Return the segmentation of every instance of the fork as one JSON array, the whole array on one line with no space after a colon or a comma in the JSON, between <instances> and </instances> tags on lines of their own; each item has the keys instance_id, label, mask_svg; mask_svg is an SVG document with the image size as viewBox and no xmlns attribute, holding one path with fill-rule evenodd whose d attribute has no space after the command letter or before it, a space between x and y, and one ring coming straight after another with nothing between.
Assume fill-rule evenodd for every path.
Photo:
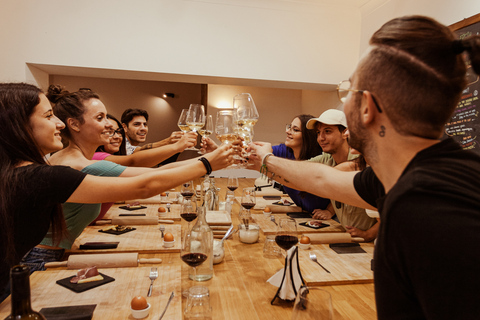
<instances>
[{"instance_id":1,"label":"fork","mask_svg":"<svg viewBox=\"0 0 480 320\"><path fill-rule=\"evenodd\" d=\"M165 227L164 225L160 225L159 229L161 232L161 236L163 239L164 235Z\"/></svg>"},{"instance_id":2,"label":"fork","mask_svg":"<svg viewBox=\"0 0 480 320\"><path fill-rule=\"evenodd\" d=\"M147 296L150 297L152 293L153 285L153 284L155 280L158 276L158 272L156 267L152 267L150 272L149 277L151 281L151 282Z\"/></svg>"},{"instance_id":3,"label":"fork","mask_svg":"<svg viewBox=\"0 0 480 320\"><path fill-rule=\"evenodd\" d=\"M275 218L276 217L272 216L271 215L270 220L276 224L278 227L278 225L275 220Z\"/></svg>"},{"instance_id":4,"label":"fork","mask_svg":"<svg viewBox=\"0 0 480 320\"><path fill-rule=\"evenodd\" d=\"M318 264L328 273L330 273L330 271L329 271L323 266L318 262L317 257L315 253L310 252L310 259Z\"/></svg>"}]
</instances>

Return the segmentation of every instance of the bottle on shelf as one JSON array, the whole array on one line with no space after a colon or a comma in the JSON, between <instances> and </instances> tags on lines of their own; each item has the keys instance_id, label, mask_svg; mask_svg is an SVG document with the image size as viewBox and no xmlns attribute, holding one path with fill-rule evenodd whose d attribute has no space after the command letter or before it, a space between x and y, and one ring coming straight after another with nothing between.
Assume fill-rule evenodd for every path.
<instances>
[{"instance_id":1,"label":"bottle on shelf","mask_svg":"<svg viewBox=\"0 0 480 320\"><path fill-rule=\"evenodd\" d=\"M18 265L11 268L10 272L11 286L11 314L4 320L20 320L24 319L35 320L47 320L44 316L38 312L32 310L31 304L30 281L29 283L30 270L28 266L22 265Z\"/></svg>"}]
</instances>

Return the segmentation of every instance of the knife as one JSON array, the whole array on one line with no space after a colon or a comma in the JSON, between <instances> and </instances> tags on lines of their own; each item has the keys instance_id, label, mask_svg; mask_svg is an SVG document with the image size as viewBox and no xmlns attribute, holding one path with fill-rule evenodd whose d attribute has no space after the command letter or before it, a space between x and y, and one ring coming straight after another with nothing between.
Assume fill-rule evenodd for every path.
<instances>
[{"instance_id":1,"label":"knife","mask_svg":"<svg viewBox=\"0 0 480 320\"><path fill-rule=\"evenodd\" d=\"M159 320L161 320L163 317L171 301L174 296L174 292L172 292L166 306L164 310L160 316Z\"/></svg>"}]
</instances>

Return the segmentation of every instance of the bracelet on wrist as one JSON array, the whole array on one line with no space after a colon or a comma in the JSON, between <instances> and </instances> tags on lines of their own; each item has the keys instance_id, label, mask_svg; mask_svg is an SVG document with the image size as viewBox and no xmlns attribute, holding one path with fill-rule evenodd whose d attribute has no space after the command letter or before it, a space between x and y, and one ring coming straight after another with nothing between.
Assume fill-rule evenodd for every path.
<instances>
[{"instance_id":1,"label":"bracelet on wrist","mask_svg":"<svg viewBox=\"0 0 480 320\"><path fill-rule=\"evenodd\" d=\"M205 167L207 171L206 175L210 175L212 172L212 168L210 162L204 157L202 157L197 160L200 161L201 161Z\"/></svg>"}]
</instances>

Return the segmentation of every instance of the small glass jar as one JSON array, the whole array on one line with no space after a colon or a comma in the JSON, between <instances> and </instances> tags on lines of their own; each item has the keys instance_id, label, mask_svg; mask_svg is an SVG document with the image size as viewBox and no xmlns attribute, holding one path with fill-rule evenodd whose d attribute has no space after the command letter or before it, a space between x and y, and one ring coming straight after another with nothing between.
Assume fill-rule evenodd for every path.
<instances>
[{"instance_id":1,"label":"small glass jar","mask_svg":"<svg viewBox=\"0 0 480 320\"><path fill-rule=\"evenodd\" d=\"M258 225L253 223L249 223L248 228L244 224L240 224L239 227L239 238L241 242L251 244L251 243L255 243L258 241L259 237L259 231L260 229Z\"/></svg>"},{"instance_id":2,"label":"small glass jar","mask_svg":"<svg viewBox=\"0 0 480 320\"><path fill-rule=\"evenodd\" d=\"M213 265L218 264L222 262L224 258L225 254L224 247L224 242L220 240L216 239L214 239L213 250Z\"/></svg>"}]
</instances>

